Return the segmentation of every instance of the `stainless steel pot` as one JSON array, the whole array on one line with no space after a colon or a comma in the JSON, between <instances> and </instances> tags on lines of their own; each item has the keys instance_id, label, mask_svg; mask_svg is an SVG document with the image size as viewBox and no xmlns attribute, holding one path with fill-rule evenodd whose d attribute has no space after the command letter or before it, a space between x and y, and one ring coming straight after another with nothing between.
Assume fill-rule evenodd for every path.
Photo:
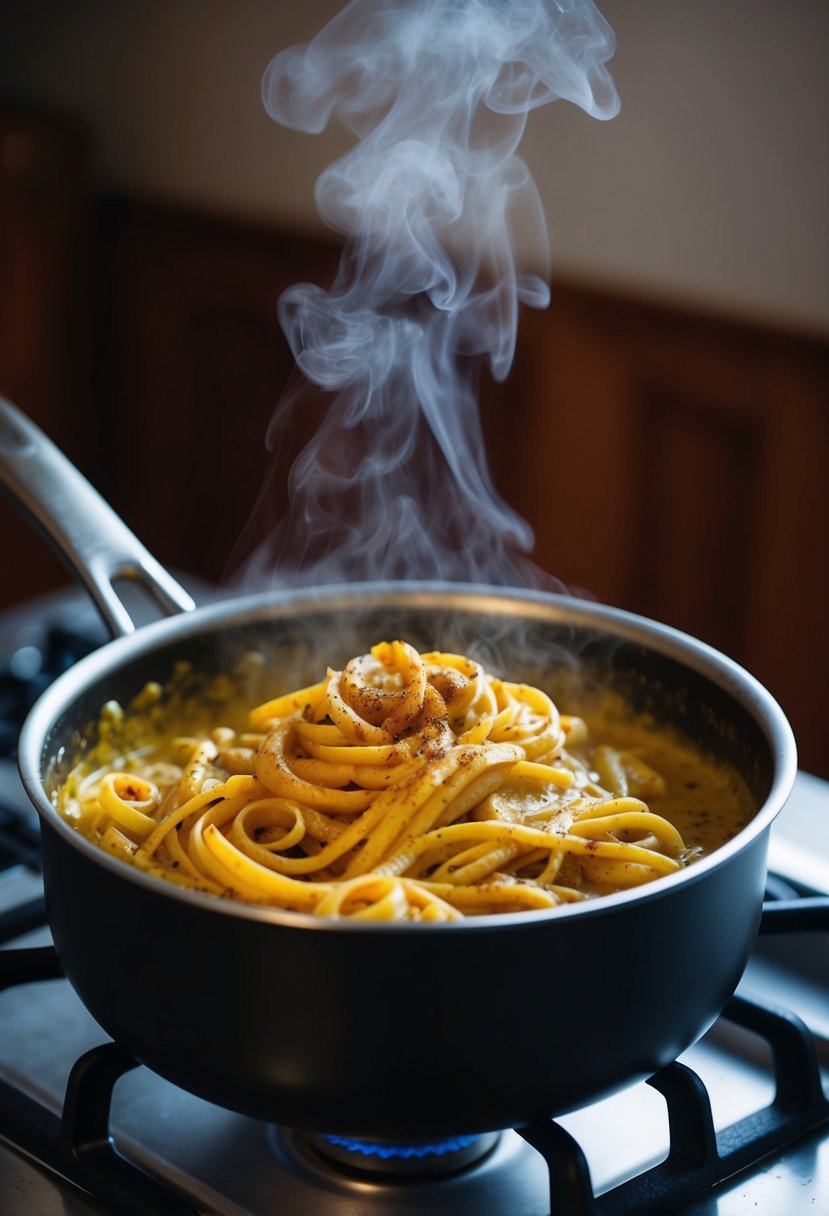
<instances>
[{"instance_id":1,"label":"stainless steel pot","mask_svg":"<svg viewBox=\"0 0 829 1216\"><path fill-rule=\"evenodd\" d=\"M552 595L467 585L374 584L256 595L197 609L42 434L6 403L0 410L0 464L7 487L52 536L87 583L117 638L55 681L33 709L20 738L19 759L24 784L41 817L48 916L60 958L71 983L104 1029L150 1068L198 1095L253 1116L293 1127L388 1139L490 1130L573 1109L659 1070L712 1024L737 985L756 935L762 903L769 829L793 784L796 762L792 731L770 694L731 660L675 630L606 607ZM314 639L323 639L326 660L337 662L386 636L407 636L416 646L490 650L509 673L555 688L557 672L577 673L580 687L605 684L714 754L728 756L744 775L759 808L749 825L711 856L650 886L546 912L487 916L439 926L327 920L217 899L152 879L88 843L56 813L51 798L63 774L92 740L100 706L111 698L127 702L151 679L165 680L177 660L188 659L200 671L228 670L233 657L257 648L290 685L305 667L308 680L319 670ZM111 584L119 572L148 585L164 607L180 613L135 632Z\"/></svg>"}]
</instances>

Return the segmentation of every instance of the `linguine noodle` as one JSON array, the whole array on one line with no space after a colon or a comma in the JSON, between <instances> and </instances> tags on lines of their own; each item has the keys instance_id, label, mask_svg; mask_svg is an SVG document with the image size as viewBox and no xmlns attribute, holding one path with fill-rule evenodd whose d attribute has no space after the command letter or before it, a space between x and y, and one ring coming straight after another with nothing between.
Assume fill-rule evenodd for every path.
<instances>
[{"instance_id":1,"label":"linguine noodle","mask_svg":"<svg viewBox=\"0 0 829 1216\"><path fill-rule=\"evenodd\" d=\"M468 656L439 652L421 654L405 641L382 642L315 684L269 701L250 711L247 732L216 726L206 738L176 738L171 759L127 758L103 772L72 775L60 794L60 808L90 839L148 873L215 895L324 916L389 921L447 921L469 915L544 909L645 883L678 870L695 855L674 825L647 805L664 794L665 781L635 750L591 744L583 719L560 714L550 697L535 687L494 678Z\"/></svg>"}]
</instances>

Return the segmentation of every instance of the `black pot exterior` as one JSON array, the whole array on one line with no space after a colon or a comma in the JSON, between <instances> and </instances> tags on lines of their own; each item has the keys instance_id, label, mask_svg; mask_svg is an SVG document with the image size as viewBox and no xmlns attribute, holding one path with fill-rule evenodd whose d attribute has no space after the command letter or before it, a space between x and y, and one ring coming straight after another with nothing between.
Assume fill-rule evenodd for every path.
<instances>
[{"instance_id":1,"label":"black pot exterior","mask_svg":"<svg viewBox=\"0 0 829 1216\"><path fill-rule=\"evenodd\" d=\"M483 1131L563 1113L655 1072L699 1037L720 1012L739 981L756 933L765 872L766 836L699 881L661 890L589 917L528 918L521 925L373 932L308 928L228 917L219 910L159 898L142 886L124 881L48 829L43 836L49 917L59 955L74 988L102 1027L154 1071L208 1100L281 1125L372 1138L395 1139Z\"/></svg>"},{"instance_id":2,"label":"black pot exterior","mask_svg":"<svg viewBox=\"0 0 829 1216\"><path fill-rule=\"evenodd\" d=\"M664 707L666 719L738 762L761 807L757 819L714 855L643 889L549 912L478 918L451 925L377 925L291 916L185 892L132 870L83 840L57 816L47 797L61 764L73 761L78 735L110 696L126 700L175 656L200 660L237 644L251 623L291 653L302 633L294 603L243 610L228 606L146 630L93 656L46 694L21 737L21 772L43 820L44 872L50 925L68 978L101 1026L148 1067L210 1101L282 1125L370 1138L398 1139L489 1130L566 1112L656 1072L697 1039L716 1018L739 982L760 921L769 826L791 787L796 761L790 730L770 697L734 665L680 635L609 610L536 597L432 591L413 595L396 591L334 598L325 604L315 632L328 642L350 629L378 640L378 621L390 619L396 635L443 645L446 603L474 638L487 629L507 659L529 653L549 664L578 637L579 654L597 657L639 709ZM374 602L369 619L354 625L355 603Z\"/></svg>"}]
</instances>

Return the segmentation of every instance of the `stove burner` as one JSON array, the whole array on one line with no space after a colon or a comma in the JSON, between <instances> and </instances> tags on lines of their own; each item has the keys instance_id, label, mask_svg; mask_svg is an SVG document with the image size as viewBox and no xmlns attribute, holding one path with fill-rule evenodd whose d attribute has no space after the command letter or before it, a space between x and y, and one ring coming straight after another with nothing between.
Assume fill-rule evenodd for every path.
<instances>
[{"instance_id":1,"label":"stove burner","mask_svg":"<svg viewBox=\"0 0 829 1216\"><path fill-rule=\"evenodd\" d=\"M433 1140L382 1143L332 1135L309 1135L308 1140L316 1152L326 1161L363 1175L407 1178L445 1175L465 1168L478 1161L491 1151L498 1139L498 1132L476 1135L462 1135Z\"/></svg>"}]
</instances>

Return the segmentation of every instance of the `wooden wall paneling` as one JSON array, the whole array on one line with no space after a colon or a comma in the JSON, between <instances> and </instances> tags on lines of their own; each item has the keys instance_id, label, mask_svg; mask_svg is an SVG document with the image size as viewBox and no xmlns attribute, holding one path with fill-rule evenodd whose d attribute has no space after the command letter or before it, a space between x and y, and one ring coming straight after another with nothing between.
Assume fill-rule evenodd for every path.
<instances>
[{"instance_id":1,"label":"wooden wall paneling","mask_svg":"<svg viewBox=\"0 0 829 1216\"><path fill-rule=\"evenodd\" d=\"M769 686L793 718L805 766L829 776L829 721L822 692L829 680L829 634L823 622L829 595L829 351L825 342L556 282L549 311L523 311L515 369L504 385L485 384L481 409L497 486L535 530L537 563L567 586L678 626L731 653ZM329 282L339 258L339 246L135 200L101 202L94 214L94 309L88 292L89 148L83 131L61 118L6 110L0 112L0 389L33 415L80 466L163 562L218 581L270 469L274 471L256 520L278 519L284 509L288 469L319 420L312 407L298 418L277 454L266 451L265 433L294 366L275 314L279 294L297 281ZM67 580L10 506L0 503L7 577L0 581L0 606Z\"/></svg>"},{"instance_id":2,"label":"wooden wall paneling","mask_svg":"<svg viewBox=\"0 0 829 1216\"><path fill-rule=\"evenodd\" d=\"M775 693L790 717L796 733L802 767L829 777L829 719L825 691L829 683L829 630L826 623L829 598L829 367L825 358L805 358L797 364L772 347L765 365L766 433L761 476L765 489L754 525L754 563L748 592L752 606L744 644L755 674Z\"/></svg>"},{"instance_id":3,"label":"wooden wall paneling","mask_svg":"<svg viewBox=\"0 0 829 1216\"><path fill-rule=\"evenodd\" d=\"M631 593L639 611L692 632L733 655L739 649L747 622L746 586L757 491L757 428L748 420L687 398L662 386L648 386L641 394L636 419L640 467L634 481L638 492L637 543L631 557L637 573Z\"/></svg>"},{"instance_id":4,"label":"wooden wall paneling","mask_svg":"<svg viewBox=\"0 0 829 1216\"><path fill-rule=\"evenodd\" d=\"M813 771L829 772L826 744L829 720L818 686L829 677L829 653L813 610L826 602L826 545L821 552L819 519L829 522L826 492L829 457L826 435L829 379L825 355L820 346L752 328L690 322L678 327L672 340L664 336L643 362L643 391L653 393L655 368L659 378L657 413L651 406L649 433L665 468L683 469L687 494L697 480L704 496L706 526L694 512L683 517L674 494L664 485L659 499L672 521L664 533L682 540L682 560L673 563L665 543L661 547L660 598L635 607L702 637L737 660L758 676L783 703L798 736L803 763ZM785 603L786 587L802 585L805 606L800 625L820 636L807 648ZM811 561L804 561L797 537L812 535ZM684 404L677 416L677 384Z\"/></svg>"},{"instance_id":5,"label":"wooden wall paneling","mask_svg":"<svg viewBox=\"0 0 829 1216\"><path fill-rule=\"evenodd\" d=\"M708 334L698 324L686 326L680 316L672 333L663 317L656 328L658 340L630 343L635 421L640 433L639 449L645 456L639 503L645 542L636 558L641 564L649 551L659 570L659 578L636 597L636 609L661 618L734 655L741 644L750 610L747 577L759 495L765 489L756 469L763 438L764 412L758 386L756 355L748 358L732 350L715 325Z\"/></svg>"},{"instance_id":6,"label":"wooden wall paneling","mask_svg":"<svg viewBox=\"0 0 829 1216\"><path fill-rule=\"evenodd\" d=\"M86 439L90 423L87 370L87 214L90 168L90 145L83 129L64 117L7 105L0 109L0 391L35 420L86 472L89 463ZM0 607L13 604L69 581L69 574L44 545L33 539L32 529L4 499L0 497L0 529L3 539L3 576L0 580Z\"/></svg>"},{"instance_id":7,"label":"wooden wall paneling","mask_svg":"<svg viewBox=\"0 0 829 1216\"><path fill-rule=\"evenodd\" d=\"M527 450L520 454L522 477L501 476L515 490L514 502L536 528L538 563L569 584L585 588L599 599L675 625L727 652L755 673L784 704L798 733L804 765L829 776L829 720L821 689L829 679L829 649L821 622L829 595L826 535L829 522L829 376L826 344L606 296L567 285L554 292L554 307L524 327L519 375Z\"/></svg>"},{"instance_id":8,"label":"wooden wall paneling","mask_svg":"<svg viewBox=\"0 0 829 1216\"><path fill-rule=\"evenodd\" d=\"M107 445L112 461L107 493L127 521L161 560L214 582L221 580L231 549L249 517L272 458L264 448L267 428L294 363L275 316L278 297L290 283L325 275L334 258L331 249L314 242L263 233L205 218L141 205L108 204L103 210L99 284L106 311L111 357L97 389L102 412L107 418ZM284 479L277 478L274 492L284 494ZM130 469L142 470L146 479L132 477Z\"/></svg>"},{"instance_id":9,"label":"wooden wall paneling","mask_svg":"<svg viewBox=\"0 0 829 1216\"><path fill-rule=\"evenodd\" d=\"M635 497L630 475L635 462L629 416L629 397L624 354L609 344L598 342L590 327L571 312L555 310L527 315L518 351L525 389L514 411L520 431L521 447L518 467L507 487L512 502L533 525L536 536L535 561L569 588L584 591L602 601L617 602L625 596L629 573L629 554L634 522Z\"/></svg>"},{"instance_id":10,"label":"wooden wall paneling","mask_svg":"<svg viewBox=\"0 0 829 1216\"><path fill-rule=\"evenodd\" d=\"M727 652L755 672L784 703L798 731L805 765L829 776L822 688L829 679L829 656L820 620L829 591L823 545L829 469L826 345L558 283L549 312L522 314L515 370L502 386L484 382L483 421L497 487L535 529L537 564L570 587L685 629ZM100 327L98 466L109 480L105 491L130 524L162 560L216 581L249 516L269 466L277 469L265 495L273 520L283 512L289 465L317 424L313 409L296 420L286 448L275 457L265 451L264 435L293 363L275 317L278 295L294 282L329 280L339 256L336 247L136 203L104 207L100 298L105 301L105 323Z\"/></svg>"}]
</instances>

